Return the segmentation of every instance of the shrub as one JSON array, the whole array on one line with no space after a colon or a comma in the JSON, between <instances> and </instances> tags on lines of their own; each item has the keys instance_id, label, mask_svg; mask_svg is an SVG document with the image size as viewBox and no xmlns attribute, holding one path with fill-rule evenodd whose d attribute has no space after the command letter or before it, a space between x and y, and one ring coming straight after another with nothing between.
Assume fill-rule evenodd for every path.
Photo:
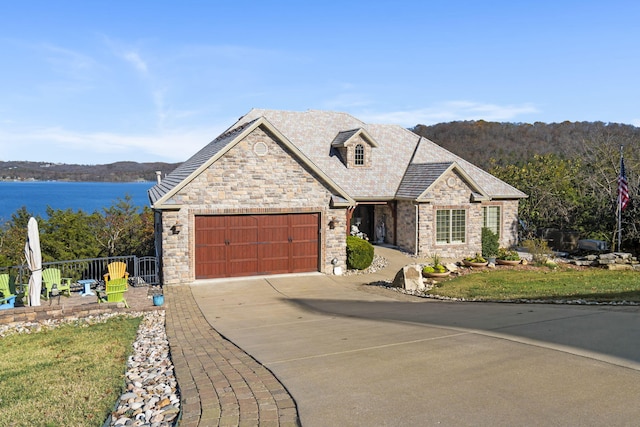
<instances>
[{"instance_id":1,"label":"shrub","mask_svg":"<svg viewBox=\"0 0 640 427\"><path fill-rule=\"evenodd\" d=\"M483 227L481 231L481 237L482 257L495 257L498 255L499 245L499 239L498 235L488 228Z\"/></svg>"},{"instance_id":2,"label":"shrub","mask_svg":"<svg viewBox=\"0 0 640 427\"><path fill-rule=\"evenodd\" d=\"M372 244L365 240L355 236L347 236L347 264L348 268L362 270L370 266L373 260L374 254L374 248Z\"/></svg>"},{"instance_id":3,"label":"shrub","mask_svg":"<svg viewBox=\"0 0 640 427\"><path fill-rule=\"evenodd\" d=\"M546 241L542 239L532 239L523 241L522 244L532 256L534 263L544 265L549 258L553 256L553 251L549 247Z\"/></svg>"},{"instance_id":4,"label":"shrub","mask_svg":"<svg viewBox=\"0 0 640 427\"><path fill-rule=\"evenodd\" d=\"M424 275L425 274L434 273L435 271L434 267L428 266L424 266L422 271Z\"/></svg>"}]
</instances>

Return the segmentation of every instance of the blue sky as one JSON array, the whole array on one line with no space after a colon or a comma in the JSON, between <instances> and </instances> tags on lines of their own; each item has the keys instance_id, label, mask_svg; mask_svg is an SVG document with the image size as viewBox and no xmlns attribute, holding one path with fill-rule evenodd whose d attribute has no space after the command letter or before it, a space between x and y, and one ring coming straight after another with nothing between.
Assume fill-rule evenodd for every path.
<instances>
[{"instance_id":1,"label":"blue sky","mask_svg":"<svg viewBox=\"0 0 640 427\"><path fill-rule=\"evenodd\" d=\"M603 121L640 125L640 24L640 1L437 1L243 1L50 1L0 1L0 49L3 58L0 70L0 160L22 160L90 164L101 164L124 160L182 162L252 108L295 110L322 109L348 112L367 122L394 123L407 127L460 120L519 122Z\"/></svg>"}]
</instances>

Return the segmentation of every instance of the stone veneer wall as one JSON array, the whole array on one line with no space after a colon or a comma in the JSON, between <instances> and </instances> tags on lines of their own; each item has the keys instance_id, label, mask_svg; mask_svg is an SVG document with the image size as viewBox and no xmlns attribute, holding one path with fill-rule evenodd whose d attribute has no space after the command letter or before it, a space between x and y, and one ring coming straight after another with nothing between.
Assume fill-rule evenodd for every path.
<instances>
[{"instance_id":1,"label":"stone veneer wall","mask_svg":"<svg viewBox=\"0 0 640 427\"><path fill-rule=\"evenodd\" d=\"M144 312L163 309L155 306L135 309L127 308L121 303L103 303L101 304L88 304L73 306L72 307L57 305L50 306L48 305L20 307L13 308L0 311L0 325L7 325L11 326L25 322L38 322L69 318L83 318L91 316L98 316L108 313Z\"/></svg>"},{"instance_id":2,"label":"stone veneer wall","mask_svg":"<svg viewBox=\"0 0 640 427\"><path fill-rule=\"evenodd\" d=\"M410 253L415 253L417 249L416 246L416 205L410 201L405 201L398 201L397 208L397 219L398 223L397 230L397 246L405 250Z\"/></svg>"},{"instance_id":3,"label":"stone veneer wall","mask_svg":"<svg viewBox=\"0 0 640 427\"><path fill-rule=\"evenodd\" d=\"M519 200L505 200L497 203L493 202L486 204L497 204L501 206L502 225L500 237L500 246L507 248L515 246L518 241L518 228L519 230L518 216Z\"/></svg>"},{"instance_id":4,"label":"stone veneer wall","mask_svg":"<svg viewBox=\"0 0 640 427\"><path fill-rule=\"evenodd\" d=\"M296 161L290 152L262 128L258 128L232 148L178 193L174 198L183 207L175 211L164 211L162 215L163 284L187 283L195 280L194 227L195 215L265 214L315 212L320 213L320 271L330 273L333 267L331 260L337 257L339 266L346 266L346 209L329 209L331 192L314 173ZM183 225L180 234L173 234L171 227L177 222ZM335 216L337 225L331 230L328 223Z\"/></svg>"},{"instance_id":5,"label":"stone veneer wall","mask_svg":"<svg viewBox=\"0 0 640 427\"><path fill-rule=\"evenodd\" d=\"M403 201L398 203L398 222L403 225L398 227L398 246L412 253L426 257L435 254L448 258L461 258L473 255L477 252L481 252L481 231L483 224L483 206L501 206L501 225L500 246L505 247L513 246L517 240L517 224L518 200L500 200L481 202L471 202L471 189L460 175L453 171L438 180L427 197L434 198L435 202L426 202L418 204L417 217L418 242L416 248L415 235L411 233L416 221L415 205L410 202ZM464 209L466 213L466 242L461 244L436 244L435 234L436 226L435 217L438 209Z\"/></svg>"}]
</instances>

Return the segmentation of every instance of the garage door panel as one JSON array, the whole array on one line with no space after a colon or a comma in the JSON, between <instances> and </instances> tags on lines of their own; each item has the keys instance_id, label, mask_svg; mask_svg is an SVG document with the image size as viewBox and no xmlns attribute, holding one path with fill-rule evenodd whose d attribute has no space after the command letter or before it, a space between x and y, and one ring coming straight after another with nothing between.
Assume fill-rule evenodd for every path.
<instances>
[{"instance_id":1,"label":"garage door panel","mask_svg":"<svg viewBox=\"0 0 640 427\"><path fill-rule=\"evenodd\" d=\"M288 227L284 226L278 226L280 227L266 228L259 228L258 241L262 243L288 243L289 236L289 232Z\"/></svg>"},{"instance_id":2,"label":"garage door panel","mask_svg":"<svg viewBox=\"0 0 640 427\"><path fill-rule=\"evenodd\" d=\"M318 238L319 214L310 214L201 216L196 217L196 278L226 277L252 275L286 273L318 270Z\"/></svg>"}]
</instances>

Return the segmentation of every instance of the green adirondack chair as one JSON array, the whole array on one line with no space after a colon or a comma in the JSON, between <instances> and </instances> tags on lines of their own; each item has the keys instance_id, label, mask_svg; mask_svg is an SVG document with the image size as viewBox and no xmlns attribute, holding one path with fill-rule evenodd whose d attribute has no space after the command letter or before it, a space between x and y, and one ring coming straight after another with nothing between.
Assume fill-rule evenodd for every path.
<instances>
[{"instance_id":1,"label":"green adirondack chair","mask_svg":"<svg viewBox=\"0 0 640 427\"><path fill-rule=\"evenodd\" d=\"M57 289L60 294L66 294L66 296L70 296L71 278L65 278L61 277L61 273L59 269L55 268L47 268L42 271L42 279L44 286L43 290L45 299L49 299L54 285L55 284Z\"/></svg>"},{"instance_id":2,"label":"green adirondack chair","mask_svg":"<svg viewBox=\"0 0 640 427\"><path fill-rule=\"evenodd\" d=\"M5 274L0 274L0 292L3 296L0 296L0 309L6 309L15 307L15 301L16 297L15 293L15 289L11 289L12 282L9 274L3 273Z\"/></svg>"},{"instance_id":3,"label":"green adirondack chair","mask_svg":"<svg viewBox=\"0 0 640 427\"><path fill-rule=\"evenodd\" d=\"M127 279L125 278L118 279L113 279L108 281L105 286L105 290L98 294L98 303L107 302L113 302L117 303L120 302L124 303L125 307L129 308L128 304L124 296L124 295L128 288Z\"/></svg>"}]
</instances>

